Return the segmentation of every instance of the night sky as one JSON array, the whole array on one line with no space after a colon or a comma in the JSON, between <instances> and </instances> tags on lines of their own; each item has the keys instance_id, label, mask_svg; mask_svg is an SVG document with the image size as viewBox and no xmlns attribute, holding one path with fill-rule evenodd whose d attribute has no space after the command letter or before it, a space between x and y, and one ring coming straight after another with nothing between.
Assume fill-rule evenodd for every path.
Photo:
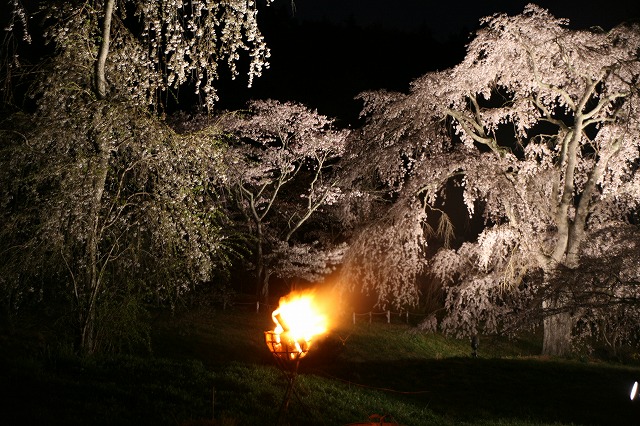
<instances>
[{"instance_id":1,"label":"night sky","mask_svg":"<svg viewBox=\"0 0 640 426\"><path fill-rule=\"evenodd\" d=\"M299 101L347 124L355 123L361 105L352 98L364 90L384 89L407 91L410 81L429 71L453 67L464 57L464 47L477 27L480 18L494 13L505 12L513 15L521 12L529 1L514 0L462 1L437 2L426 0L293 0L275 0L271 6L260 10L261 28L272 51L271 68L247 90L243 79L222 87L222 108L239 108L249 98L270 98ZM640 22L640 2L627 0L592 1L558 0L539 0L537 4L548 9L556 16L570 18L572 28L586 28L597 25L607 30L624 21Z\"/></svg>"},{"instance_id":2,"label":"night sky","mask_svg":"<svg viewBox=\"0 0 640 426\"><path fill-rule=\"evenodd\" d=\"M344 22L353 18L358 25L368 26L375 25L411 31L419 30L423 26L429 27L435 35L442 38L458 33L465 28L474 29L480 18L494 13L503 12L510 14L520 13L530 1L520 0L482 0L470 1L466 0L450 1L416 0L294 0L295 14L302 20L327 20L333 22ZM596 1L592 0L581 1L571 0L539 0L532 2L550 10L556 16L569 18L578 27L586 27L597 25L608 28L628 19L638 18L640 7L638 2L629 0Z\"/></svg>"}]
</instances>

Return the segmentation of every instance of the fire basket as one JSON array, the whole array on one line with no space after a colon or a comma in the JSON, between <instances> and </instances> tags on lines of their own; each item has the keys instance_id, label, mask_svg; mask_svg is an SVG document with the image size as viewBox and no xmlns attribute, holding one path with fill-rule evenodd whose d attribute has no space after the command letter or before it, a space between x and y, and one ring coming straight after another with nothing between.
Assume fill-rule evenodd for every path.
<instances>
[{"instance_id":1,"label":"fire basket","mask_svg":"<svg viewBox=\"0 0 640 426\"><path fill-rule=\"evenodd\" d=\"M309 348L309 343L306 339L301 341L293 339L287 332L279 333L272 331L265 331L265 340L268 347L275 359L279 367L284 370L291 370L292 366L298 364L300 359L304 357L307 353Z\"/></svg>"},{"instance_id":2,"label":"fire basket","mask_svg":"<svg viewBox=\"0 0 640 426\"><path fill-rule=\"evenodd\" d=\"M326 318L315 311L312 304L312 295L283 298L279 301L281 306L272 313L272 318L276 326L273 331L265 331L265 341L279 368L285 375L287 382L285 394L278 413L278 425L286 415L291 397L295 395L302 407L306 410L305 406L296 392L294 387L300 361L308 352L311 345L312 336L326 332Z\"/></svg>"},{"instance_id":3,"label":"fire basket","mask_svg":"<svg viewBox=\"0 0 640 426\"><path fill-rule=\"evenodd\" d=\"M304 406L294 388L298 370L300 359L306 355L308 348L308 344L301 345L285 333L277 333L273 331L267 331L265 334L265 341L278 366L285 376L286 380L286 391L279 409L277 424L281 424L281 420L286 416L292 395L296 396L300 403Z\"/></svg>"}]
</instances>

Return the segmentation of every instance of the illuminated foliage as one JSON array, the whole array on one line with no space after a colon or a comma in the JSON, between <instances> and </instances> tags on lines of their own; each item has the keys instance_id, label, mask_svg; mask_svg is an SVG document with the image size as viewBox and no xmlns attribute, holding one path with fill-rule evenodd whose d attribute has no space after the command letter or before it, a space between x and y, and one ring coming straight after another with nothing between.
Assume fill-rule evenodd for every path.
<instances>
[{"instance_id":1,"label":"illuminated foliage","mask_svg":"<svg viewBox=\"0 0 640 426\"><path fill-rule=\"evenodd\" d=\"M237 65L243 51L249 55L248 85L268 66L269 51L257 26L257 8L255 2L242 0L205 0L196 2L172 0L143 1L127 0L120 2L114 0L98 1L79 1L42 4L43 11L52 24L45 33L45 38L61 52L61 56L72 55L74 60L91 62L91 69L96 68L97 85L104 78L104 95L112 99L123 98L141 107L160 106L161 95L171 89L176 91L182 87L189 87L202 97L207 108L211 108L217 99L216 82L219 78L221 65L226 64L234 79L239 73ZM70 72L62 65L57 71L61 73ZM94 77L86 70L82 70L87 77ZM102 54L107 55L101 64Z\"/></svg>"},{"instance_id":2,"label":"illuminated foliage","mask_svg":"<svg viewBox=\"0 0 640 426\"><path fill-rule=\"evenodd\" d=\"M256 245L254 252L256 259L257 297L267 297L270 274L274 273L282 278L295 278L319 278L339 256L340 250L323 253L324 249L331 248L306 244L293 238L302 226L306 223L323 207L333 204L342 196L331 167L343 152L348 131L334 129L330 119L297 103L285 103L270 100L253 102L250 106L250 114L245 117L235 115L227 117L222 125L233 132L239 139L227 152L226 161L228 168L227 172L236 203L246 219L251 233L255 237Z\"/></svg>"},{"instance_id":3,"label":"illuminated foliage","mask_svg":"<svg viewBox=\"0 0 640 426\"><path fill-rule=\"evenodd\" d=\"M215 127L178 136L153 112L164 108L162 97L169 90L189 86L203 96L205 106L210 108L216 100L214 83L219 76L219 65L226 63L235 77L241 50L250 52L249 83L266 65L268 51L257 28L255 3L250 1L104 1L41 2L45 25L44 36L54 54L38 68L29 95L37 102L34 114L16 113L2 123L1 193L2 291L4 305L16 310L32 292L53 306L52 300L70 300L72 318L64 319L78 329L78 348L88 353L100 349L105 332L117 314L99 307L126 305L126 300L140 294L163 303L173 303L192 287L227 269L229 245L218 195L225 178L222 162L225 148ZM26 16L20 2L14 2L14 22Z\"/></svg>"},{"instance_id":4,"label":"illuminated foliage","mask_svg":"<svg viewBox=\"0 0 640 426\"><path fill-rule=\"evenodd\" d=\"M91 352L99 342L92 341L96 306L129 286L137 293L145 294L160 302L173 302L197 283L210 279L214 271L225 267L226 237L221 229L224 219L217 201L216 187L220 188L222 148L213 132L178 136L154 117L135 109L105 102L87 105L75 102L72 115L37 116L19 129L22 133L5 134L2 161L2 208L3 276L3 290L16 296L24 292L41 291L48 295L54 289L46 287L56 281L63 282L76 310L73 320L82 329L83 347Z\"/></svg>"},{"instance_id":5,"label":"illuminated foliage","mask_svg":"<svg viewBox=\"0 0 640 426\"><path fill-rule=\"evenodd\" d=\"M369 171L394 205L386 221L366 230L369 249L398 239L404 249L385 253L367 252L366 256L385 269L375 275L359 273L360 285L397 304L418 300L415 276L428 270L415 259L428 241L427 215L445 196L445 183L453 181L459 183L468 215L483 214L486 226L476 240L454 250L441 251L430 263L430 270L449 284L446 302L449 314L441 326L472 334L480 327L495 332L514 306L505 304L524 284L545 287L556 279L561 270L579 272L595 244L608 244L593 235L609 228L614 244L625 244L614 231L634 217L640 205L640 103L638 89L640 74L640 29L635 25L620 25L607 32L597 29L579 31L567 29L567 20L556 18L535 5L528 5L522 14L514 16L499 14L482 19L482 27L468 46L466 58L455 68L427 74L413 82L409 94L375 92L362 94L368 123L353 146L358 169ZM540 307L544 315L544 353L561 354L570 351L571 333L581 313L572 311L569 292L546 292ZM543 271L538 283L530 279L536 270ZM623 253L638 256L630 245ZM608 250L600 247L604 259Z\"/></svg>"}]
</instances>

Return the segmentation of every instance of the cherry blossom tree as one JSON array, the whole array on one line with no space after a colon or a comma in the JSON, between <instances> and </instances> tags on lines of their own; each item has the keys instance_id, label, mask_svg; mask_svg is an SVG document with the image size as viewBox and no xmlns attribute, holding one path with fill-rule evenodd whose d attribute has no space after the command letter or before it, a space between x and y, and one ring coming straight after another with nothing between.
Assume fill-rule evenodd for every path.
<instances>
[{"instance_id":1,"label":"cherry blossom tree","mask_svg":"<svg viewBox=\"0 0 640 426\"><path fill-rule=\"evenodd\" d=\"M45 36L61 50L73 50L74 54L92 62L94 89L98 98L123 97L141 106L161 106L159 96L171 89L177 90L186 85L203 97L206 107L211 108L217 100L216 83L220 76L220 66L226 63L233 79L239 75L237 64L244 50L249 56L248 82L249 86L268 64L269 51L257 26L257 4L251 0L205 0L201 1L165 0L148 1L126 0L120 3L113 0L82 1L43 3L42 10L52 23Z\"/></svg>"},{"instance_id":2,"label":"cherry blossom tree","mask_svg":"<svg viewBox=\"0 0 640 426\"><path fill-rule=\"evenodd\" d=\"M447 182L457 182L462 188L463 199L468 215L483 214L486 227L476 239L455 250L443 249L429 264L428 269L450 286L446 302L450 315L441 325L474 334L480 326L494 332L504 315L515 310L512 295L526 287L552 289L560 276L581 271L595 245L604 243L594 235L606 231L624 247L623 233L614 231L635 218L640 204L640 124L639 120L640 30L637 25L620 25L606 32L600 29L570 30L567 20L557 18L538 6L528 5L521 15L498 14L482 19L482 26L468 46L464 61L452 69L430 73L414 81L408 94L377 92L362 94L368 123L354 144L353 156L361 170L368 169L393 206L379 230L367 230L368 248L395 240L403 246L394 248L393 261L384 266L399 275L393 280L380 280L380 275L359 274L361 285L400 304L418 299L414 276L427 271L427 264L418 259L428 240L427 219L448 195L443 191ZM543 317L544 332L543 353L564 354L571 350L571 337L581 313L572 308L571 291L545 291L539 307ZM357 149L365 140L369 155ZM638 258L630 242L627 251ZM541 271L540 280L534 281L535 271ZM522 291L520 301L532 292Z\"/></svg>"},{"instance_id":3,"label":"cherry blossom tree","mask_svg":"<svg viewBox=\"0 0 640 426\"><path fill-rule=\"evenodd\" d=\"M227 156L229 182L237 204L250 226L250 232L255 237L256 296L259 300L268 296L270 274L276 272L289 279L294 269L301 273L301 268L307 271L302 275L318 277L319 271L325 271L334 256L327 253L322 265L318 265L320 247L303 243L295 246L294 236L322 207L335 203L341 194L337 179L331 171L337 159L343 152L348 131L334 129L331 120L297 103L267 100L251 102L249 116L229 116L222 126L234 132L240 140L229 149Z\"/></svg>"},{"instance_id":4,"label":"cherry blossom tree","mask_svg":"<svg viewBox=\"0 0 640 426\"><path fill-rule=\"evenodd\" d=\"M72 305L80 350L90 353L100 349L101 308L108 297L125 297L131 287L166 301L180 295L199 282L209 280L215 271L226 268L227 236L223 230L224 217L219 200L224 177L222 136L212 126L195 133L176 135L155 112L163 110L163 94L187 87L203 96L205 107L212 107L217 98L215 88L220 66L225 62L234 76L238 75L237 65L242 51L249 52L248 84L266 67L267 49L257 27L257 9L254 1L97 1L39 2L45 23L44 36L53 52L39 67L29 93L37 104L34 114L16 113L3 122L2 191L2 289L7 305L37 287L46 292L60 282ZM14 22L27 23L21 1L14 1Z\"/></svg>"}]
</instances>

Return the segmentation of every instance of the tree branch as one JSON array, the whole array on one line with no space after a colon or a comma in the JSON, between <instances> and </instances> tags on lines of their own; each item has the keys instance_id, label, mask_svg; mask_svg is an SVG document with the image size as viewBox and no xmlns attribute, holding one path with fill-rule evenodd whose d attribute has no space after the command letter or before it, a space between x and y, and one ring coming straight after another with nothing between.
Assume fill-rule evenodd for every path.
<instances>
[{"instance_id":1,"label":"tree branch","mask_svg":"<svg viewBox=\"0 0 640 426\"><path fill-rule=\"evenodd\" d=\"M115 5L115 0L107 0L105 3L103 28L102 31L102 38L95 67L95 74L96 94L98 99L102 100L106 98L106 89L105 66L110 44L110 36L112 16Z\"/></svg>"}]
</instances>

